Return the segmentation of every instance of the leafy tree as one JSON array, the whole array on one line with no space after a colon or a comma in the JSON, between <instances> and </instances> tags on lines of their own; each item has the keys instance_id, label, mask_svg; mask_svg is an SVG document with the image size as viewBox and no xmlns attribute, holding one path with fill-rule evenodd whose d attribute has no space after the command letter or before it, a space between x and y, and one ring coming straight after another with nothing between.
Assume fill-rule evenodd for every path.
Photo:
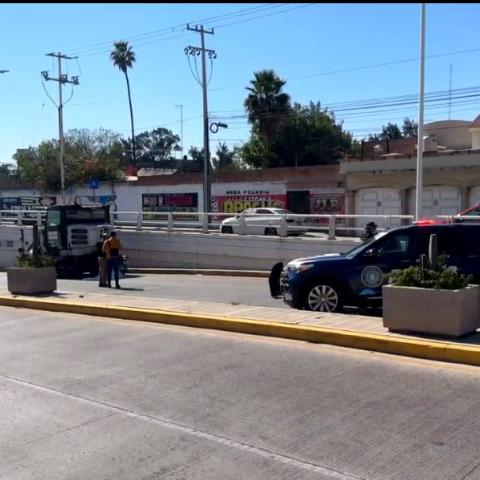
<instances>
[{"instance_id":1,"label":"leafy tree","mask_svg":"<svg viewBox=\"0 0 480 480\"><path fill-rule=\"evenodd\" d=\"M397 124L393 124L389 122L387 125L382 127L382 132L380 136L383 140L390 139L398 139L402 137L402 134L400 129Z\"/></svg>"},{"instance_id":2,"label":"leafy tree","mask_svg":"<svg viewBox=\"0 0 480 480\"><path fill-rule=\"evenodd\" d=\"M350 147L352 142L351 136L343 131L342 126L336 123L334 115L321 107L320 103L311 102L309 106L303 106L299 104L295 104L292 114L288 116L282 124L275 142L275 152L280 160L282 166L306 166L336 163Z\"/></svg>"},{"instance_id":3,"label":"leafy tree","mask_svg":"<svg viewBox=\"0 0 480 480\"><path fill-rule=\"evenodd\" d=\"M288 116L284 118L278 128L278 133L274 139L271 148L268 152L262 137L253 135L250 141L242 147L242 158L247 164L257 168L262 168L296 166L306 166L337 163L339 159L343 157L344 152L350 151L352 144L352 136L344 131L341 125L336 122L334 115L321 107L320 103L311 102L307 107L296 103Z\"/></svg>"},{"instance_id":4,"label":"leafy tree","mask_svg":"<svg viewBox=\"0 0 480 480\"><path fill-rule=\"evenodd\" d=\"M270 145L277 133L279 125L283 117L290 109L290 96L282 91L286 81L282 80L273 70L263 70L254 73L254 79L250 81L250 85L247 89L249 93L244 102L244 105L248 115L248 121L252 124L254 133L262 137Z\"/></svg>"},{"instance_id":5,"label":"leafy tree","mask_svg":"<svg viewBox=\"0 0 480 480\"><path fill-rule=\"evenodd\" d=\"M373 134L368 137L368 140L371 141L381 142L387 140L397 139L404 138L415 138L417 135L418 124L413 120L407 117L403 120L403 124L401 128L397 124L389 122L386 126L382 126L382 132L379 134Z\"/></svg>"},{"instance_id":6,"label":"leafy tree","mask_svg":"<svg viewBox=\"0 0 480 480\"><path fill-rule=\"evenodd\" d=\"M175 134L170 130L163 128L158 128L154 130L143 132L136 136L135 139L137 158L137 167L152 168L163 166L167 166L171 167L175 164L174 153L182 150L179 144L180 140L179 136Z\"/></svg>"},{"instance_id":7,"label":"leafy tree","mask_svg":"<svg viewBox=\"0 0 480 480\"><path fill-rule=\"evenodd\" d=\"M278 158L274 153L268 150L266 142L264 138L253 133L250 140L243 145L240 150L240 155L243 162L247 165L253 168L266 168L278 166Z\"/></svg>"},{"instance_id":8,"label":"leafy tree","mask_svg":"<svg viewBox=\"0 0 480 480\"><path fill-rule=\"evenodd\" d=\"M402 129L402 133L403 137L410 138L416 138L418 134L418 123L411 119L407 117L406 117L403 122Z\"/></svg>"},{"instance_id":9,"label":"leafy tree","mask_svg":"<svg viewBox=\"0 0 480 480\"><path fill-rule=\"evenodd\" d=\"M30 147L26 149L17 150L13 157L16 161L19 178L43 191L59 191L61 187L60 180L59 150L58 141L53 140L41 142L37 147ZM71 171L67 156L65 156L65 172L66 170L65 185L71 185Z\"/></svg>"},{"instance_id":10,"label":"leafy tree","mask_svg":"<svg viewBox=\"0 0 480 480\"><path fill-rule=\"evenodd\" d=\"M123 165L122 160L124 153L121 136L113 131L101 128L97 130L79 129L69 130L65 138L65 154L69 157L72 168L75 172L73 165L77 165L77 171L73 180L80 183L83 183L94 177L101 181L111 180L119 177Z\"/></svg>"},{"instance_id":11,"label":"leafy tree","mask_svg":"<svg viewBox=\"0 0 480 480\"><path fill-rule=\"evenodd\" d=\"M184 161L183 169L186 171L192 171L190 170L198 171L202 171L203 173L204 167L204 148L200 149L194 146L191 146L188 152L188 156L192 159Z\"/></svg>"},{"instance_id":12,"label":"leafy tree","mask_svg":"<svg viewBox=\"0 0 480 480\"><path fill-rule=\"evenodd\" d=\"M77 183L87 183L93 176L102 181L114 179L120 175L123 150L119 135L111 131L102 129L93 131L83 129L69 130L65 136L65 164L66 186L71 186ZM18 150L14 157L17 163L17 174L19 178L34 185L39 189L45 191L60 191L59 143L56 139L41 142L37 147Z\"/></svg>"},{"instance_id":13,"label":"leafy tree","mask_svg":"<svg viewBox=\"0 0 480 480\"><path fill-rule=\"evenodd\" d=\"M135 54L131 47L129 46L127 41L119 41L114 43L114 49L110 54L110 58L115 66L116 66L124 73L126 81L129 105L130 110L131 132L132 165L136 165L135 133L134 132L134 119L131 96L130 84L128 74L128 69L133 68L133 64L136 60Z\"/></svg>"},{"instance_id":14,"label":"leafy tree","mask_svg":"<svg viewBox=\"0 0 480 480\"><path fill-rule=\"evenodd\" d=\"M232 171L240 169L241 167L238 160L238 148L234 147L231 151L226 143L219 143L216 150L215 157L213 160L217 171Z\"/></svg>"},{"instance_id":15,"label":"leafy tree","mask_svg":"<svg viewBox=\"0 0 480 480\"><path fill-rule=\"evenodd\" d=\"M4 177L3 178L7 177L11 178L16 176L16 169L14 165L9 163L1 163L0 166L0 177Z\"/></svg>"}]
</instances>

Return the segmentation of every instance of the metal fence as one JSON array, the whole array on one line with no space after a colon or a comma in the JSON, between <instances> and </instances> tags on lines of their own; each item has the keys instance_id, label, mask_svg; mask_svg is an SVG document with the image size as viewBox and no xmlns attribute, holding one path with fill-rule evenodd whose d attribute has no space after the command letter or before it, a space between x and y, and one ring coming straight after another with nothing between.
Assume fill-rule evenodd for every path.
<instances>
[{"instance_id":1,"label":"metal fence","mask_svg":"<svg viewBox=\"0 0 480 480\"><path fill-rule=\"evenodd\" d=\"M376 221L380 224L378 231L413 222L413 215L394 215L300 214L271 215L261 214L204 213L200 212L152 212L118 211L113 213L113 224L121 228L141 230L194 231L205 233L222 233L222 229L231 227L229 233L244 235L254 234L277 235L281 237L310 233L326 233L330 239L334 239L338 235L348 235L359 236L368 221ZM234 220L232 224L223 224L221 221L230 218ZM358 223L363 225L358 227Z\"/></svg>"},{"instance_id":2,"label":"metal fence","mask_svg":"<svg viewBox=\"0 0 480 480\"><path fill-rule=\"evenodd\" d=\"M155 212L117 211L111 213L111 222L116 228L129 230L144 231L158 230L172 232L181 232L222 233L222 227L225 232L225 226L230 227L228 234L249 235L276 235L282 237L296 235L322 233L330 239L334 239L338 236L360 236L368 222L375 222L378 226L376 231L383 231L401 225L411 224L414 220L414 215L367 215L333 214L286 214L282 215L218 213L186 212ZM23 225L44 224L46 217L46 210L0 210L0 225ZM425 221L425 223L434 222L451 223L464 220L473 221L480 221L480 216L441 215ZM228 218L232 219L233 223L226 225L221 222Z\"/></svg>"}]
</instances>

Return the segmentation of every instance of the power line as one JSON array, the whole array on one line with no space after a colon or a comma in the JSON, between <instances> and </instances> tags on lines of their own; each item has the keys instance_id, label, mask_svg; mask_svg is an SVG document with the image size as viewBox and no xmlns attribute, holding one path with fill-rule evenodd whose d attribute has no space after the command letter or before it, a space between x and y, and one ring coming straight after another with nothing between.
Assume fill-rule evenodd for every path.
<instances>
[{"instance_id":1,"label":"power line","mask_svg":"<svg viewBox=\"0 0 480 480\"><path fill-rule=\"evenodd\" d=\"M190 23L198 23L202 22L204 23L225 18L234 17L245 14L249 12L256 13L257 11L261 11L268 8L280 8L283 4L264 4L258 6L218 15L213 16L191 21ZM122 36L125 40L129 41L149 38L153 36L160 36L172 33L176 31L186 31L185 22L182 23L152 31L128 36ZM117 40L111 40L67 50L70 52L79 52L83 50L87 50L96 49L102 46L109 46Z\"/></svg>"},{"instance_id":2,"label":"power line","mask_svg":"<svg viewBox=\"0 0 480 480\"><path fill-rule=\"evenodd\" d=\"M407 63L417 62L420 58L416 57L415 58L403 59L394 61L372 64L330 71L309 74L290 78L289 81L302 80L312 78L353 72L370 69L380 68ZM467 49L428 55L424 58L428 59L432 59L459 55L463 54L480 52L480 47ZM217 89L212 89L212 91L217 90L244 89L244 86L233 86L229 87L221 87Z\"/></svg>"},{"instance_id":3,"label":"power line","mask_svg":"<svg viewBox=\"0 0 480 480\"><path fill-rule=\"evenodd\" d=\"M153 129L166 127L171 125L180 124L182 120L179 120L175 121L165 123L147 126L143 127L139 127L138 130L145 131L151 130ZM187 122L203 117L203 113L202 115L197 115L189 118L183 119L183 123ZM127 132L131 131L128 129L124 129L126 130L122 130L119 132Z\"/></svg>"},{"instance_id":4,"label":"power line","mask_svg":"<svg viewBox=\"0 0 480 480\"><path fill-rule=\"evenodd\" d=\"M183 37L186 31L185 22L181 22L183 23L141 34L133 35L124 37L125 40L139 42L157 37L160 37L174 33L182 32L182 34L169 37L164 39L160 38L146 42L133 44L135 48L142 46ZM261 5L228 13L208 17L198 20L189 21L190 24L202 23L206 24L216 21L233 19L241 16L250 15L269 10L283 7L288 4L273 4ZM110 52L105 48L117 40L112 40L68 50L70 52L74 52L78 55L85 57L103 54ZM249 21L248 18L242 21ZM258 17L252 17L253 20Z\"/></svg>"},{"instance_id":5,"label":"power line","mask_svg":"<svg viewBox=\"0 0 480 480\"><path fill-rule=\"evenodd\" d=\"M383 99L376 99L374 104L371 100L343 103L323 105L324 110L336 117L340 116L344 117L348 116L352 118L359 115L363 116L369 113L387 113L391 111L393 107L416 106L418 102L417 95L408 95L404 96L387 97ZM480 87L469 87L455 90L456 95L450 95L449 91L443 92L432 92L426 95L425 103L434 105L437 104L443 105L444 101L455 101L456 104L462 104L480 96ZM255 115L250 115L246 113L242 113L226 115L219 115L214 112L210 112L212 116L216 119L230 120L235 119L245 119L252 118L256 120L268 118L279 118L292 115L292 111L278 113L272 112L266 112Z\"/></svg>"},{"instance_id":6,"label":"power line","mask_svg":"<svg viewBox=\"0 0 480 480\"><path fill-rule=\"evenodd\" d=\"M215 24L214 28L221 28L247 22L258 19L263 18L269 17L275 15L292 11L300 9L314 5L316 5L316 3L307 3L309 4L298 5L294 7L286 9L280 11L267 14L249 18L250 19L241 20L234 22L227 23L216 25Z\"/></svg>"}]
</instances>

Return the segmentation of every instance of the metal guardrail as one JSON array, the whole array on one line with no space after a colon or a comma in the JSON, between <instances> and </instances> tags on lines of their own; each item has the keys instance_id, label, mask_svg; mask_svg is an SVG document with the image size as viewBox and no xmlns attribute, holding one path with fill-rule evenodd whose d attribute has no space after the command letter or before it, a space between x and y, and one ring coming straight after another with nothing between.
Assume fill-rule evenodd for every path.
<instances>
[{"instance_id":1,"label":"metal guardrail","mask_svg":"<svg viewBox=\"0 0 480 480\"><path fill-rule=\"evenodd\" d=\"M265 223L259 223L255 220L255 227L262 229L275 229L277 234L282 237L288 236L289 232L327 232L330 239L336 238L336 233L341 231L356 232L362 232L365 228L346 224L345 219L352 219L379 220L387 227L378 227L379 231L413 220L413 215L359 215L337 214L288 214L277 216L262 214L246 214L222 213L212 212L208 213L198 212L152 212L118 211L112 214L114 223L117 227L134 228L139 231L147 229L166 229L166 231L199 231L203 233L220 232L222 224L221 219L236 217L239 223L235 225L236 234L248 235L248 220L255 218L265 219ZM297 221L293 226L288 220Z\"/></svg>"},{"instance_id":2,"label":"metal guardrail","mask_svg":"<svg viewBox=\"0 0 480 480\"><path fill-rule=\"evenodd\" d=\"M46 218L46 210L0 210L0 224L21 225L32 225L36 223L40 226Z\"/></svg>"},{"instance_id":3,"label":"metal guardrail","mask_svg":"<svg viewBox=\"0 0 480 480\"><path fill-rule=\"evenodd\" d=\"M381 224L376 231L383 231L396 226L413 222L414 215L365 215L343 214L286 214L278 216L263 214L244 214L209 212L211 213L195 212L155 212L117 211L111 213L111 221L117 228L134 229L138 231L151 230L165 230L169 232L177 231L211 233L220 231L223 219L235 217L238 221L235 229L239 235L248 235L248 221L255 218L264 219L264 223L259 223L255 220L255 226L261 229L274 228L278 236L285 237L293 231L297 233L320 232L326 233L329 239L335 239L337 234L344 232L354 232L359 234L364 231L365 224L371 220ZM46 210L0 210L0 225L23 225L30 226L36 223L41 226L46 218ZM480 216L466 215L438 215L431 219L448 223L461 220L480 221ZM365 223L359 227L355 225L357 219L364 219Z\"/></svg>"}]
</instances>

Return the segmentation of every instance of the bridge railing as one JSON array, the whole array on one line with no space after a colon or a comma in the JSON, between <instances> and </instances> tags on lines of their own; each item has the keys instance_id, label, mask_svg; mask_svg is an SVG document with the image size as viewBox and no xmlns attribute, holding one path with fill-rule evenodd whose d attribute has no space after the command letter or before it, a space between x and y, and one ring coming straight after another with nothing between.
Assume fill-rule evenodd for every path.
<instances>
[{"instance_id":1,"label":"bridge railing","mask_svg":"<svg viewBox=\"0 0 480 480\"><path fill-rule=\"evenodd\" d=\"M113 222L117 227L141 230L192 231L200 231L204 233L230 233L243 235L258 234L285 236L319 232L328 234L328 238L335 238L336 234L359 236L365 228L366 223L373 221L378 224L377 230L381 231L398 225L411 223L414 219L413 215L359 215L337 214L290 214L278 215L233 213L203 212L152 212L118 211L113 213ZM231 219L228 223L223 223L225 219Z\"/></svg>"},{"instance_id":2,"label":"bridge railing","mask_svg":"<svg viewBox=\"0 0 480 480\"><path fill-rule=\"evenodd\" d=\"M368 222L373 222L377 224L377 231L383 231L401 225L411 224L414 220L414 215L366 215L344 214L296 214L292 213L279 215L255 214L251 213L187 212L174 211L167 212L111 211L111 219L116 228L143 231L155 230L187 232L217 233L245 235L276 235L282 237L294 235L322 233L333 239L337 236L360 236ZM0 224L29 226L35 223L42 225L46 217L46 210L0 210ZM424 221L425 223L434 222L448 223L466 221L480 221L480 216L440 215Z\"/></svg>"}]
</instances>

